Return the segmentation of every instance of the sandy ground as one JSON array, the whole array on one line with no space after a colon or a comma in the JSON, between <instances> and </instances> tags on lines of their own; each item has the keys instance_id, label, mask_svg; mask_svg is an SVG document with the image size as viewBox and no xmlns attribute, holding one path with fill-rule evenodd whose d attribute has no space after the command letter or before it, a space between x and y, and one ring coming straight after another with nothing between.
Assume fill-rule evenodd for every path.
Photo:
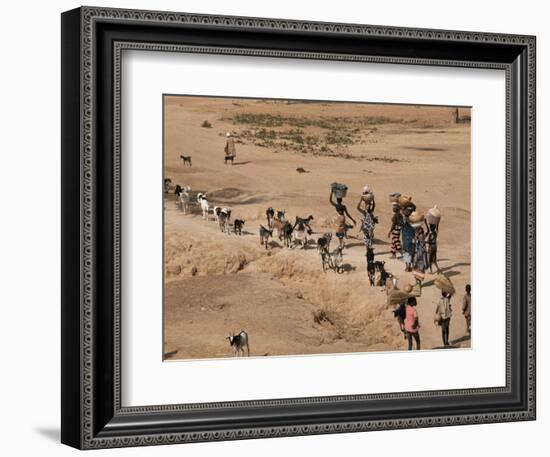
<instances>
[{"instance_id":1,"label":"sandy ground","mask_svg":"<svg viewBox=\"0 0 550 457\"><path fill-rule=\"evenodd\" d=\"M165 359L228 357L232 355L226 336L244 329L248 332L253 356L405 350L406 344L386 300L385 291L370 287L365 269L364 245L357 229L351 229L344 254L345 273L322 272L318 253L313 244L307 249L284 249L276 239L268 251L259 245L258 227L265 224L265 208L285 209L288 220L313 214L314 236L332 230L330 222L335 210L328 203L331 181L345 182L350 189L345 201L352 216L359 222L356 206L362 187L368 183L376 194L376 213L380 222L376 227L375 258L386 262L386 269L398 277L400 288L413 280L400 261L390 259L389 228L392 213L387 194L397 191L411 194L420 212L437 204L443 213L438 250L440 267L451 278L459 294L453 298L454 314L450 324L453 347L471 347L460 308L464 287L470 280L470 125L452 123L452 108L353 104L303 103L233 99L166 97L165 102L165 177L178 184L191 186L193 194L206 191L210 204L232 207L232 217L245 219L243 236L222 234L214 221L204 221L195 205L190 215L184 215L172 194L165 196L165 297L164 340ZM441 346L440 330L433 323L435 304L440 293L433 283L434 276L428 274L418 304L423 350ZM223 165L225 132L232 131L238 143L235 165ZM179 154L192 155L193 167L183 167ZM302 125L303 119L329 120ZM296 168L303 168L307 173L297 173ZM212 127L202 127L206 120Z\"/></svg>"}]
</instances>

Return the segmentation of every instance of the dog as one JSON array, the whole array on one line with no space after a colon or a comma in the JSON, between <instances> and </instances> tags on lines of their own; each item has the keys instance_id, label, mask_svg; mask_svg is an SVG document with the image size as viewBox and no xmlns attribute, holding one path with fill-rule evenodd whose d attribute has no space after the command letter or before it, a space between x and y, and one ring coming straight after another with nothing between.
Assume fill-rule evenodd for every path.
<instances>
[{"instance_id":1,"label":"dog","mask_svg":"<svg viewBox=\"0 0 550 457\"><path fill-rule=\"evenodd\" d=\"M192 165L191 156L188 156L180 155L180 158L183 162L183 166L189 165L187 166L191 167Z\"/></svg>"},{"instance_id":2,"label":"dog","mask_svg":"<svg viewBox=\"0 0 550 457\"><path fill-rule=\"evenodd\" d=\"M245 222L243 219L235 219L233 224L234 226L234 231L235 235L237 235L241 236L242 234L242 227L244 226Z\"/></svg>"},{"instance_id":3,"label":"dog","mask_svg":"<svg viewBox=\"0 0 550 457\"><path fill-rule=\"evenodd\" d=\"M268 244L269 238L273 236L273 229L268 229L261 225L260 224L259 231L260 241L260 245L265 245L266 250L268 248Z\"/></svg>"},{"instance_id":4,"label":"dog","mask_svg":"<svg viewBox=\"0 0 550 457\"><path fill-rule=\"evenodd\" d=\"M249 339L248 334L243 330L236 335L231 335L227 337L228 341L235 354L235 357L243 356L245 355L244 350L246 347L247 356L250 356Z\"/></svg>"}]
</instances>

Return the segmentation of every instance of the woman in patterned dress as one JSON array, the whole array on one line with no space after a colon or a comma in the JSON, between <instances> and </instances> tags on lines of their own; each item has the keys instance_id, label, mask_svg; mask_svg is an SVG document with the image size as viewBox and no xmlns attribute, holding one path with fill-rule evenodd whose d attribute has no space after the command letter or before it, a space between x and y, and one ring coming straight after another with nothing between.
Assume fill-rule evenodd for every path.
<instances>
[{"instance_id":1,"label":"woman in patterned dress","mask_svg":"<svg viewBox=\"0 0 550 457\"><path fill-rule=\"evenodd\" d=\"M357 209L362 216L361 225L361 230L363 234L364 243L367 250L372 249L373 245L374 235L374 230L376 219L373 213L375 208L374 198L366 199L362 197L358 203Z\"/></svg>"},{"instance_id":2,"label":"woman in patterned dress","mask_svg":"<svg viewBox=\"0 0 550 457\"><path fill-rule=\"evenodd\" d=\"M401 232L403 227L403 216L401 215L398 203L392 203L393 214L391 227L387 237L391 237L391 257L396 258L397 256L401 257L402 255Z\"/></svg>"}]
</instances>

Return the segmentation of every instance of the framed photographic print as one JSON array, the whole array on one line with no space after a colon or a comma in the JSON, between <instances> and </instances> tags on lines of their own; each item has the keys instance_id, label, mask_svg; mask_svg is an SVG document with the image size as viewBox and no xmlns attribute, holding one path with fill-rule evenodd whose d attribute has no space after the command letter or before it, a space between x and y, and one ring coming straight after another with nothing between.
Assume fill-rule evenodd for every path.
<instances>
[{"instance_id":1,"label":"framed photographic print","mask_svg":"<svg viewBox=\"0 0 550 457\"><path fill-rule=\"evenodd\" d=\"M527 36L82 7L62 14L62 443L85 449L527 420L535 419L535 37Z\"/></svg>"}]
</instances>

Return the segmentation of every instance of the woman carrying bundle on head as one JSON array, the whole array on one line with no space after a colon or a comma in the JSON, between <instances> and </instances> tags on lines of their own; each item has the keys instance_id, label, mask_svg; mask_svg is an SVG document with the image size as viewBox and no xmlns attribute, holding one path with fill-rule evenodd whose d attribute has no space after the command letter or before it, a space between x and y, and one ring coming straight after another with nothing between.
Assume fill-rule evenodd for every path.
<instances>
[{"instance_id":1,"label":"woman carrying bundle on head","mask_svg":"<svg viewBox=\"0 0 550 457\"><path fill-rule=\"evenodd\" d=\"M335 230L335 234L339 242L339 248L343 249L344 245L344 238L345 238L347 229L346 216L352 221L354 226L356 222L347 210L347 206L343 204L343 198L345 195L347 190L347 186L337 183L331 183L331 191L329 199L329 203L335 208L337 214L334 220ZM336 202L333 200L335 194L336 196Z\"/></svg>"},{"instance_id":2,"label":"woman carrying bundle on head","mask_svg":"<svg viewBox=\"0 0 550 457\"><path fill-rule=\"evenodd\" d=\"M390 237L391 235L391 257L394 258L401 257L402 255L401 232L404 224L402 213L401 215L398 199L401 194L399 193L390 194L390 201L392 205L392 209L393 213L391 222L391 226L387 236Z\"/></svg>"},{"instance_id":3,"label":"woman carrying bundle on head","mask_svg":"<svg viewBox=\"0 0 550 457\"><path fill-rule=\"evenodd\" d=\"M424 230L422 226L424 223L424 216L415 211L410 214L409 221L414 230L415 230L412 242L412 250L411 248L412 255L411 262L413 270L412 270L417 284L421 284L423 280L428 261L427 254L425 236Z\"/></svg>"},{"instance_id":4,"label":"woman carrying bundle on head","mask_svg":"<svg viewBox=\"0 0 550 457\"><path fill-rule=\"evenodd\" d=\"M426 223L427 233L426 237L427 257L427 263L432 274L434 264L436 268L436 271L440 272L437 262L437 242L440 218L441 218L441 211L435 206L426 212Z\"/></svg>"},{"instance_id":5,"label":"woman carrying bundle on head","mask_svg":"<svg viewBox=\"0 0 550 457\"><path fill-rule=\"evenodd\" d=\"M416 206L412 201L412 197L401 195L399 198L399 204L403 218L402 235L402 259L405 264L405 271L409 272L412 271L413 241L415 234L415 229L413 228L409 219L411 215L416 210Z\"/></svg>"},{"instance_id":6,"label":"woman carrying bundle on head","mask_svg":"<svg viewBox=\"0 0 550 457\"><path fill-rule=\"evenodd\" d=\"M374 238L374 229L376 221L376 217L374 215L375 204L374 195L368 186L364 186L361 198L358 203L357 208L358 212L362 214L361 226L361 230L363 234L364 242L366 249L372 249Z\"/></svg>"}]
</instances>

